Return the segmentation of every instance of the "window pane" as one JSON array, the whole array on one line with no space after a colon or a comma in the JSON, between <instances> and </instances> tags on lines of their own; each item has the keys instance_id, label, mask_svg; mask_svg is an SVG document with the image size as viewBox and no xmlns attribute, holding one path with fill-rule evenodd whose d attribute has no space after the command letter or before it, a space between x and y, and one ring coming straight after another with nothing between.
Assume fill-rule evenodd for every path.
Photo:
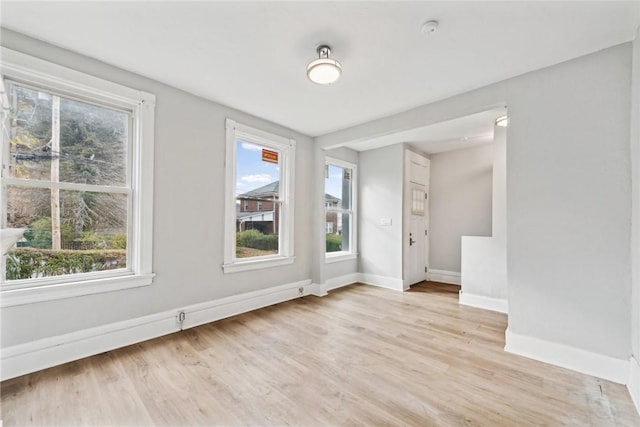
<instances>
[{"instance_id":1,"label":"window pane","mask_svg":"<svg viewBox=\"0 0 640 427\"><path fill-rule=\"evenodd\" d=\"M51 180L54 172L59 175L59 182L68 182L101 185L126 185L126 173L127 151L129 136L129 114L125 112L97 106L11 83L9 87L9 101L12 107L12 118L10 128L10 159L9 172L11 177L24 179Z\"/></svg>"},{"instance_id":2,"label":"window pane","mask_svg":"<svg viewBox=\"0 0 640 427\"><path fill-rule=\"evenodd\" d=\"M425 191L421 189L414 188L412 191L412 204L411 213L414 215L424 215L425 207Z\"/></svg>"},{"instance_id":3,"label":"window pane","mask_svg":"<svg viewBox=\"0 0 640 427\"><path fill-rule=\"evenodd\" d=\"M325 184L325 205L329 208L334 208L351 209L351 194L352 170L348 168L344 168L332 165L327 165Z\"/></svg>"},{"instance_id":4,"label":"window pane","mask_svg":"<svg viewBox=\"0 0 640 427\"><path fill-rule=\"evenodd\" d=\"M349 252L351 248L351 212L341 212L341 210L352 210L352 195L353 169L329 164L326 166L325 189L326 227L327 232L326 253L341 251Z\"/></svg>"},{"instance_id":5,"label":"window pane","mask_svg":"<svg viewBox=\"0 0 640 427\"><path fill-rule=\"evenodd\" d=\"M350 221L351 215L346 213L330 212L326 212L326 252L350 251L350 245L351 225Z\"/></svg>"},{"instance_id":6,"label":"window pane","mask_svg":"<svg viewBox=\"0 0 640 427\"><path fill-rule=\"evenodd\" d=\"M6 223L8 228L22 228L26 229L21 240L8 252L6 259L6 280L24 279L126 268L127 222L127 195L104 193L59 190L59 205L60 217L59 221L52 217L52 206L57 199L55 190L7 187L7 212Z\"/></svg>"},{"instance_id":7,"label":"window pane","mask_svg":"<svg viewBox=\"0 0 640 427\"><path fill-rule=\"evenodd\" d=\"M236 146L236 258L246 258L273 255L279 253L280 208L280 152L276 150L245 141L237 140Z\"/></svg>"}]
</instances>

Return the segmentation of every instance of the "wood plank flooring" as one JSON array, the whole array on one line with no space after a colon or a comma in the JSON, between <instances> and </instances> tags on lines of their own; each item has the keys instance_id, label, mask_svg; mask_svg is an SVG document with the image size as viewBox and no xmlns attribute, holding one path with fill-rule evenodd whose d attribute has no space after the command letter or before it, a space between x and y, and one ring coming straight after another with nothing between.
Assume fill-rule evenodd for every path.
<instances>
[{"instance_id":1,"label":"wood plank flooring","mask_svg":"<svg viewBox=\"0 0 640 427\"><path fill-rule=\"evenodd\" d=\"M486 426L640 426L640 419L624 386L503 352L506 315L458 305L458 287L430 282L418 284L405 294L364 285L354 285L332 292L324 298L306 297L3 382L1 416L5 427L32 425L90 426L97 425L284 425L307 426L345 425Z\"/></svg>"}]
</instances>

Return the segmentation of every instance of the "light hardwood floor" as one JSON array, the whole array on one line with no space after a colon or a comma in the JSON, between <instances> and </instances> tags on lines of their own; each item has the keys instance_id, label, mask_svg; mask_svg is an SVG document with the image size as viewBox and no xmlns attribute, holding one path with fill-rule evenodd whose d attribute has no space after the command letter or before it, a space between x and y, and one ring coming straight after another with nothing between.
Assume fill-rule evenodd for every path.
<instances>
[{"instance_id":1,"label":"light hardwood floor","mask_svg":"<svg viewBox=\"0 0 640 427\"><path fill-rule=\"evenodd\" d=\"M334 291L322 299L310 296L31 374L2 383L2 417L5 427L29 425L284 425L307 426L343 425L488 426L570 425L589 426L640 426L640 421L625 387L503 352L506 315L458 305L458 287L427 282L402 293L358 284Z\"/></svg>"}]
</instances>

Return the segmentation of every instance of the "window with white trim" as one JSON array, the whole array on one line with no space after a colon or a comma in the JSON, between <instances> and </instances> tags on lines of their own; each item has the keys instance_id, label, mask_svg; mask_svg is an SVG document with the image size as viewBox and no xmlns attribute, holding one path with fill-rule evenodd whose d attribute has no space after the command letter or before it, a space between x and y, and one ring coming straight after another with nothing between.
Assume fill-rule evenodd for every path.
<instances>
[{"instance_id":1,"label":"window with white trim","mask_svg":"<svg viewBox=\"0 0 640 427\"><path fill-rule=\"evenodd\" d=\"M289 264L294 260L293 242L294 230L293 194L295 147L295 141L287 138L237 123L227 118L226 127L226 172L225 231L225 254L223 268L225 273Z\"/></svg>"},{"instance_id":2,"label":"window with white trim","mask_svg":"<svg viewBox=\"0 0 640 427\"><path fill-rule=\"evenodd\" d=\"M3 306L108 291L150 284L152 279L153 135L155 100L154 96L10 50L2 48L2 172L0 186L2 258L0 284Z\"/></svg>"},{"instance_id":3,"label":"window with white trim","mask_svg":"<svg viewBox=\"0 0 640 427\"><path fill-rule=\"evenodd\" d=\"M325 164L325 212L326 234L326 254L327 260L355 256L357 252L356 208L357 204L357 166L352 163L337 159L327 157Z\"/></svg>"}]
</instances>

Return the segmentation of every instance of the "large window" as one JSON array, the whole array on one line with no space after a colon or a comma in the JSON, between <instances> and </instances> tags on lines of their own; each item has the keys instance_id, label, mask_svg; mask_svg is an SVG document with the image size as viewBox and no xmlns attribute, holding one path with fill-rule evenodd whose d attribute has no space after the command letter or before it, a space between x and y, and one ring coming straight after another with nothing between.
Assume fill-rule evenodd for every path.
<instances>
[{"instance_id":1,"label":"large window","mask_svg":"<svg viewBox=\"0 0 640 427\"><path fill-rule=\"evenodd\" d=\"M225 261L223 267L226 273L289 263L293 262L293 165L295 141L243 125L227 119L226 172Z\"/></svg>"},{"instance_id":2,"label":"large window","mask_svg":"<svg viewBox=\"0 0 640 427\"><path fill-rule=\"evenodd\" d=\"M3 48L2 81L3 90L1 203L2 207L1 223L3 244L1 286L4 305L105 291L151 283L152 177L154 96L127 88Z\"/></svg>"},{"instance_id":3,"label":"large window","mask_svg":"<svg viewBox=\"0 0 640 427\"><path fill-rule=\"evenodd\" d=\"M327 261L338 260L355 256L357 252L356 215L357 197L356 190L357 169L355 164L327 157L325 167L325 201L326 247Z\"/></svg>"}]
</instances>

